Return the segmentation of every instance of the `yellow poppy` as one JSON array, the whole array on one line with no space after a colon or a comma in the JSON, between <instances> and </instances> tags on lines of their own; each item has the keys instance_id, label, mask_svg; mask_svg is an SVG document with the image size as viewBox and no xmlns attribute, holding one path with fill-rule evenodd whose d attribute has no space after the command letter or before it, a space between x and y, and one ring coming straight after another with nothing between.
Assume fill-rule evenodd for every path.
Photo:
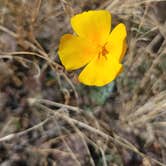
<instances>
[{"instance_id":1,"label":"yellow poppy","mask_svg":"<svg viewBox=\"0 0 166 166\"><path fill-rule=\"evenodd\" d=\"M61 61L64 66L65 66L66 70L75 70L85 66L85 67L78 77L79 81L86 85L93 86L103 86L109 83L115 79L118 74L122 71L122 66L121 61L126 51L126 42L125 40L127 35L125 25L121 23L116 26L110 34L111 28L111 14L106 10L99 10L95 11L90 11L81 13L76 15L71 18L71 23L72 27L76 34L72 35L73 34L66 34L61 37L58 53Z\"/></svg>"}]
</instances>

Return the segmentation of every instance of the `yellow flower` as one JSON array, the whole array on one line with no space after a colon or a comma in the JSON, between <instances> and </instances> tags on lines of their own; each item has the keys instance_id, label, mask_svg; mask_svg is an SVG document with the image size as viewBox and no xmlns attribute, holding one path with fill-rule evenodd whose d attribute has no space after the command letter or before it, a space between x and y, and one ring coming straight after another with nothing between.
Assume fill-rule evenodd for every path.
<instances>
[{"instance_id":1,"label":"yellow flower","mask_svg":"<svg viewBox=\"0 0 166 166\"><path fill-rule=\"evenodd\" d=\"M111 26L111 15L109 11L103 10L98 10L96 11L90 11L81 13L76 15L71 18L71 23L72 27L76 34L72 35L73 34L67 34L63 35L60 41L59 49L58 53L61 61L64 66L65 66L66 70L73 70L78 69L85 66L85 67L78 77L79 81L86 85L93 86L103 86L109 83L115 79L118 74L122 71L122 66L121 61L125 53L126 49L126 30L125 25L121 23L116 26L110 34Z\"/></svg>"}]
</instances>

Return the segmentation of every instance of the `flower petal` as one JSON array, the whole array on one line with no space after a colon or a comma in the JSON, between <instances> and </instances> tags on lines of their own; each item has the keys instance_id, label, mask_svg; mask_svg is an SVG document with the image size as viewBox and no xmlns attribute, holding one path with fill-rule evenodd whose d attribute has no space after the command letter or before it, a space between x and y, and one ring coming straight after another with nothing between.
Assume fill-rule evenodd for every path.
<instances>
[{"instance_id":1,"label":"flower petal","mask_svg":"<svg viewBox=\"0 0 166 166\"><path fill-rule=\"evenodd\" d=\"M113 59L111 60L104 56L99 56L101 57L95 57L83 70L80 74L78 80L84 84L92 86L103 86L109 83L115 79L117 75L121 72L123 67L122 66L117 60Z\"/></svg>"},{"instance_id":2,"label":"flower petal","mask_svg":"<svg viewBox=\"0 0 166 166\"><path fill-rule=\"evenodd\" d=\"M88 63L96 54L96 50L90 42L86 40L76 36L74 36L70 34L66 34L61 38L60 43L58 53L61 61L64 66L65 66L66 70L74 70L82 67Z\"/></svg>"},{"instance_id":3,"label":"flower petal","mask_svg":"<svg viewBox=\"0 0 166 166\"><path fill-rule=\"evenodd\" d=\"M121 23L117 25L113 30L109 36L106 46L105 46L108 51L111 55L110 58L116 58L120 63L126 51L127 46L126 41L126 39L125 41L127 35L126 28L124 24Z\"/></svg>"},{"instance_id":4,"label":"flower petal","mask_svg":"<svg viewBox=\"0 0 166 166\"><path fill-rule=\"evenodd\" d=\"M71 18L71 24L73 29L77 34L77 35L88 39L100 45L103 45L106 41L110 32L111 24L111 14L106 10L99 10L97 11L90 11L81 13L76 15Z\"/></svg>"}]
</instances>

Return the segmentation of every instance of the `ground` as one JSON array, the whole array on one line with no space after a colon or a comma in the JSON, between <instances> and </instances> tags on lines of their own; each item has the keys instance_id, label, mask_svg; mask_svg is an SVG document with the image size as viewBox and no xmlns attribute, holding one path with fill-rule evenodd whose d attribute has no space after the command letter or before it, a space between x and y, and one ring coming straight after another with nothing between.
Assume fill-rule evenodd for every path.
<instances>
[{"instance_id":1,"label":"ground","mask_svg":"<svg viewBox=\"0 0 166 166\"><path fill-rule=\"evenodd\" d=\"M0 0L0 165L5 166L43 166L47 165L68 166L123 166L151 166L166 165L166 72L166 1L160 0L67 0ZM112 27L122 21L127 27L127 52L123 61L124 66L124 70L115 81L108 85L100 88L94 87L90 87L80 84L77 80L78 73L65 71L58 57L57 53L60 37L65 33L73 33L70 24L70 19L74 14L93 9L93 10L104 9L109 10L112 15Z\"/></svg>"}]
</instances>

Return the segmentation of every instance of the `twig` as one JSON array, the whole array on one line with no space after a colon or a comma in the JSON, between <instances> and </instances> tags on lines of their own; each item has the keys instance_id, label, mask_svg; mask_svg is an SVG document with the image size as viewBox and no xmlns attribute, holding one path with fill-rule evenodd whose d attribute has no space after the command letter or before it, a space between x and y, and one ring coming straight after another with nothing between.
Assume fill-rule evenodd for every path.
<instances>
[{"instance_id":1,"label":"twig","mask_svg":"<svg viewBox=\"0 0 166 166\"><path fill-rule=\"evenodd\" d=\"M39 13L39 11L41 4L41 0L36 0L35 3L34 7L35 6L34 10L35 9L32 13L32 23L34 23L35 22L37 17Z\"/></svg>"},{"instance_id":2,"label":"twig","mask_svg":"<svg viewBox=\"0 0 166 166\"><path fill-rule=\"evenodd\" d=\"M62 66L58 64L53 61L48 57L47 56L43 56L39 53L27 51L18 51L14 52L0 52L1 54L6 55L14 56L19 55L29 55L36 56L47 61L48 63L54 66L56 66L60 68L62 68Z\"/></svg>"},{"instance_id":3,"label":"twig","mask_svg":"<svg viewBox=\"0 0 166 166\"><path fill-rule=\"evenodd\" d=\"M103 166L107 166L107 163L104 151L101 147L100 149L101 153L103 162Z\"/></svg>"},{"instance_id":4,"label":"twig","mask_svg":"<svg viewBox=\"0 0 166 166\"><path fill-rule=\"evenodd\" d=\"M13 37L16 38L18 37L18 35L5 27L1 25L0 26L0 30L7 33L8 34Z\"/></svg>"},{"instance_id":5,"label":"twig","mask_svg":"<svg viewBox=\"0 0 166 166\"><path fill-rule=\"evenodd\" d=\"M29 98L28 100L30 104L34 104L36 102L43 104L49 105L61 108L65 108L72 111L77 112L79 112L84 111L78 107L68 105L60 103L59 103L52 101L44 99Z\"/></svg>"},{"instance_id":6,"label":"twig","mask_svg":"<svg viewBox=\"0 0 166 166\"><path fill-rule=\"evenodd\" d=\"M42 126L46 123L51 119L53 118L51 117L48 118L36 125L23 131L16 133L10 134L6 136L0 138L0 142L7 141L11 140L17 137L19 137L23 135L28 133L29 132L34 130Z\"/></svg>"}]
</instances>

